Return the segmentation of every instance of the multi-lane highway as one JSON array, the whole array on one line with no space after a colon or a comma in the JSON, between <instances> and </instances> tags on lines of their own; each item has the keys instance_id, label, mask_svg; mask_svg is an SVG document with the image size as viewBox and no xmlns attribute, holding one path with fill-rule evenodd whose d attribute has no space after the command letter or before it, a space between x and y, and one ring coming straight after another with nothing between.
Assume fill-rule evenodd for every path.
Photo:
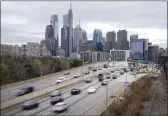
<instances>
[{"instance_id":1,"label":"multi-lane highway","mask_svg":"<svg viewBox=\"0 0 168 116\"><path fill-rule=\"evenodd\" d=\"M17 85L13 87L7 88L5 88L1 89L1 101L5 101L13 98L16 97L16 94L18 90L24 87L31 86L33 86L35 90L39 90L53 85L56 83L56 78L63 76L66 77L67 80L73 78L73 76L74 76L76 72L81 73L82 73L82 69L83 67L83 72L87 71L89 66L92 66L97 67L102 65L102 63L97 63L93 65L94 64L92 64L85 66L79 68L73 69L70 71L70 75L64 75L64 73L53 75L55 76L51 76L43 79L37 80L35 82L23 84L17 86Z\"/></svg>"},{"instance_id":2,"label":"multi-lane highway","mask_svg":"<svg viewBox=\"0 0 168 116\"><path fill-rule=\"evenodd\" d=\"M103 86L101 84L95 76L93 74L92 79L94 80L90 83L80 83L80 84L73 87L73 86L68 89L62 91L66 103L69 104L69 107L67 111L59 114L62 115L97 115L105 108L106 88L107 85ZM50 96L36 100L40 103L38 108L28 111L23 111L21 110L21 106L19 106L2 114L3 115L53 115L56 113L53 113L52 108L53 108L50 104L50 100L51 100ZM112 95L115 95L121 91L124 87L124 83L126 80L126 74L120 76L116 79L108 79L108 103L113 99L109 97ZM70 93L70 90L74 88L82 89L81 90L82 92L81 93L77 95L73 95L73 97ZM131 82L136 79L129 71L127 74L127 81L130 82ZM97 89L96 93L90 94L87 93L87 89L91 86L94 87ZM110 68L105 70L106 73L107 71L107 70L111 70ZM116 71L115 73L120 73Z\"/></svg>"}]
</instances>

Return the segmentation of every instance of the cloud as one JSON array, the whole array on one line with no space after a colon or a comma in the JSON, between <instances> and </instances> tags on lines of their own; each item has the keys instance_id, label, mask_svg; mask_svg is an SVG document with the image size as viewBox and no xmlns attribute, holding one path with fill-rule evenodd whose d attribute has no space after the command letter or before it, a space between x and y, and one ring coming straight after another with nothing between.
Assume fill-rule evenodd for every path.
<instances>
[{"instance_id":1,"label":"cloud","mask_svg":"<svg viewBox=\"0 0 168 116\"><path fill-rule=\"evenodd\" d=\"M167 9L166 2L133 2L129 1L125 2L111 2L105 1L107 2L72 2L73 17L74 21L73 20L74 28L78 23L80 19L82 29L83 27L86 31L89 39L92 39L93 35L93 29L101 29L104 37L108 31L123 29L128 29L128 35L135 33L140 34L140 37L147 37L153 42L159 44L160 40L164 40L163 41L164 46L166 46L166 42L164 45L164 41L166 41L167 37L166 33L167 13L166 14ZM29 41L35 42L39 41L44 38L46 25L48 25L50 20L50 16L53 14L57 14L59 17L59 24L60 28L62 27L63 19L62 20L63 15L68 13L69 7L70 2L56 2L52 1L48 2L47 1L43 2L18 2L20 1L14 2L7 2L3 1L1 4L1 22L2 26L1 33L1 37L2 43L14 43L12 44L31 42ZM59 36L61 31L59 30Z\"/></svg>"}]
</instances>

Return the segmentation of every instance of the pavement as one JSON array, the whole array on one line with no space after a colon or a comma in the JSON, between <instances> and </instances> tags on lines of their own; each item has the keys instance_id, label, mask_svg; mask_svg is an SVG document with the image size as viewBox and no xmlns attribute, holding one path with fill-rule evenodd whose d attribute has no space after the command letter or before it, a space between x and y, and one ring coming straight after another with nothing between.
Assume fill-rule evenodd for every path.
<instances>
[{"instance_id":1,"label":"pavement","mask_svg":"<svg viewBox=\"0 0 168 116\"><path fill-rule=\"evenodd\" d=\"M116 79L106 79L108 80L108 87L107 86L107 85L103 86L101 84L98 80L97 77L93 77L93 81L90 83L86 83L78 85L74 86L76 87L71 87L67 90L60 91L63 93L63 97L65 98L65 102L70 105L69 106L68 110L62 113L57 114L53 113L52 108L53 106L50 105L50 100L51 100L50 96L45 97L41 99L37 100L40 103L38 108L36 108L32 110L27 111L23 111L21 110L21 106L13 108L12 110L8 111L5 113L1 114L2 116L5 115L14 115L12 116L19 115L97 115L105 108L106 104L106 89L108 88L108 96L107 102L109 103L113 98L110 98L111 95L116 95L122 90L125 88L124 83L126 80L126 74L120 76ZM74 88L78 88L82 90L82 91L80 94L76 95L72 95L70 94L70 90ZM135 80L136 79L135 76L128 72L127 75L127 82L131 82ZM96 88L97 89L96 93L90 94L87 93L87 89L92 86ZM115 73L120 73L116 71ZM137 76L137 79L139 77L141 76ZM112 72L111 76L113 74Z\"/></svg>"}]
</instances>

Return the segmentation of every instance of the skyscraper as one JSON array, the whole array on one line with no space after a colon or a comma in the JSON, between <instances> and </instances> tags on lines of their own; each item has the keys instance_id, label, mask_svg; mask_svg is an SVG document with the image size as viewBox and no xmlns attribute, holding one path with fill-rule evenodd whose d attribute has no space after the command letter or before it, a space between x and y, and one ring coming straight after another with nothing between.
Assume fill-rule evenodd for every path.
<instances>
[{"instance_id":1,"label":"skyscraper","mask_svg":"<svg viewBox=\"0 0 168 116\"><path fill-rule=\"evenodd\" d=\"M117 33L117 49L120 50L129 50L129 42L127 40L127 31L125 30L119 30Z\"/></svg>"},{"instance_id":2,"label":"skyscraper","mask_svg":"<svg viewBox=\"0 0 168 116\"><path fill-rule=\"evenodd\" d=\"M54 34L54 38L56 39L56 48L58 48L59 44L59 26L58 19L58 15L53 15L51 16L50 25L52 25L53 30Z\"/></svg>"},{"instance_id":3,"label":"skyscraper","mask_svg":"<svg viewBox=\"0 0 168 116\"><path fill-rule=\"evenodd\" d=\"M73 38L73 15L71 5L70 3L70 8L68 14L64 15L63 16L63 29L64 27L69 30L67 30L68 32L68 54L67 58L72 52L72 46L73 42L72 44ZM63 34L66 34L64 33L60 32ZM62 35L60 36L64 36L66 35ZM61 37L61 39L63 38L65 37ZM66 55L66 51L65 49L65 53Z\"/></svg>"},{"instance_id":4,"label":"skyscraper","mask_svg":"<svg viewBox=\"0 0 168 116\"><path fill-rule=\"evenodd\" d=\"M83 28L83 42L84 44L87 40L87 34L85 30Z\"/></svg>"},{"instance_id":5,"label":"skyscraper","mask_svg":"<svg viewBox=\"0 0 168 116\"><path fill-rule=\"evenodd\" d=\"M93 35L93 47L98 51L102 51L103 49L103 44L102 35L102 31L98 29L95 29Z\"/></svg>"},{"instance_id":6,"label":"skyscraper","mask_svg":"<svg viewBox=\"0 0 168 116\"><path fill-rule=\"evenodd\" d=\"M111 50L116 48L116 33L113 31L106 33L106 47L107 51Z\"/></svg>"},{"instance_id":7,"label":"skyscraper","mask_svg":"<svg viewBox=\"0 0 168 116\"><path fill-rule=\"evenodd\" d=\"M77 47L83 43L83 32L80 26L81 25L77 25L74 30L73 44L73 49L74 47L73 51L76 52L77 52Z\"/></svg>"},{"instance_id":8,"label":"skyscraper","mask_svg":"<svg viewBox=\"0 0 168 116\"><path fill-rule=\"evenodd\" d=\"M46 26L45 35L45 39L50 39L48 38L54 37L54 32L52 26L53 25L48 25Z\"/></svg>"},{"instance_id":9,"label":"skyscraper","mask_svg":"<svg viewBox=\"0 0 168 116\"><path fill-rule=\"evenodd\" d=\"M69 55L69 27L65 26L62 28L61 29L61 47L65 52L65 57L69 57L70 53Z\"/></svg>"}]
</instances>

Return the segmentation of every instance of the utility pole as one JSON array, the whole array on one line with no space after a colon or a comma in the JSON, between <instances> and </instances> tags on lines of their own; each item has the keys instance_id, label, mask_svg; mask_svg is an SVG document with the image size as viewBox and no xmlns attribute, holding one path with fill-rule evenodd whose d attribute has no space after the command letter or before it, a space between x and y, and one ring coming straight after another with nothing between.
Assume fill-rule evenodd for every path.
<instances>
[{"instance_id":1,"label":"utility pole","mask_svg":"<svg viewBox=\"0 0 168 116\"><path fill-rule=\"evenodd\" d=\"M108 102L108 84L107 82L106 91L106 108L107 110Z\"/></svg>"}]
</instances>

